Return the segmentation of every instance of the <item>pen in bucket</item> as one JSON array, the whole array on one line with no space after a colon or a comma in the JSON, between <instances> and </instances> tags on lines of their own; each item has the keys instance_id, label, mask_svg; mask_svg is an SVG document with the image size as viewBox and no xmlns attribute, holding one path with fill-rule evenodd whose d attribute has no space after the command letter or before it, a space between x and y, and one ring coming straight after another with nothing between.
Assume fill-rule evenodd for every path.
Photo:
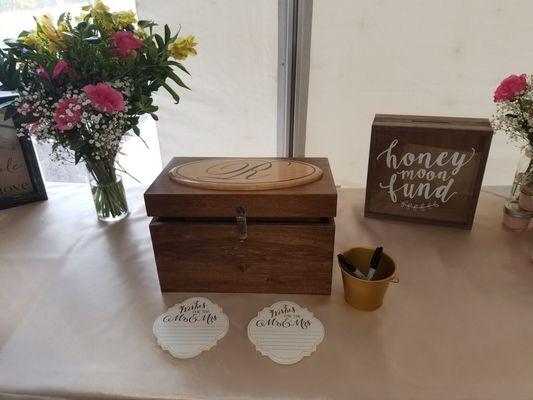
<instances>
[{"instance_id":1,"label":"pen in bucket","mask_svg":"<svg viewBox=\"0 0 533 400\"><path fill-rule=\"evenodd\" d=\"M377 309L382 305L385 294L390 283L397 283L396 272L396 264L389 254L378 251L381 255L377 264L375 259L373 263L377 268L377 272L373 273L373 280L360 279L353 275L345 265L339 261L339 266L341 273L344 292L344 298L349 305L359 310L370 311ZM350 262L366 272L373 255L376 251L376 247L362 247L349 248L342 253Z\"/></svg>"},{"instance_id":2,"label":"pen in bucket","mask_svg":"<svg viewBox=\"0 0 533 400\"><path fill-rule=\"evenodd\" d=\"M366 276L360 271L358 269L349 259L342 254L338 254L338 259L341 265L345 267L348 271L357 277L357 278L366 280Z\"/></svg>"},{"instance_id":3,"label":"pen in bucket","mask_svg":"<svg viewBox=\"0 0 533 400\"><path fill-rule=\"evenodd\" d=\"M367 280L372 280L375 274L380 262L383 251L383 247L379 246L380 247L377 247L372 256L372 258L370 262L369 270L367 276Z\"/></svg>"}]
</instances>

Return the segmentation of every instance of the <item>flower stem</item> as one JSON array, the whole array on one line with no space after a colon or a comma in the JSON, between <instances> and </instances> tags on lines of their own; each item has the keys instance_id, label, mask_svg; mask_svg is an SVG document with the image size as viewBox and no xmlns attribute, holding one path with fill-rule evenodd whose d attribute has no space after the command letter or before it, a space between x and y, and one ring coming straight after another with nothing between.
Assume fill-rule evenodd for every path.
<instances>
[{"instance_id":1,"label":"flower stem","mask_svg":"<svg viewBox=\"0 0 533 400\"><path fill-rule=\"evenodd\" d=\"M86 162L87 168L89 172L91 189L96 210L99 219L106 221L121 219L128 213L128 206L121 177L116 174L115 165L114 160L103 160L96 162Z\"/></svg>"}]
</instances>

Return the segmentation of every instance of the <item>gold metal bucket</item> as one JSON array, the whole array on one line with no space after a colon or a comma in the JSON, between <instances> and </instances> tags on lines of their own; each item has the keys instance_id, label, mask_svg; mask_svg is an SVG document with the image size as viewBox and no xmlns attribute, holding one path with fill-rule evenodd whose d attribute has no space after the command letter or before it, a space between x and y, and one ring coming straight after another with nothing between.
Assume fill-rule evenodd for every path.
<instances>
[{"instance_id":1,"label":"gold metal bucket","mask_svg":"<svg viewBox=\"0 0 533 400\"><path fill-rule=\"evenodd\" d=\"M366 311L372 311L380 307L390 282L398 284L399 280L395 275L396 267L394 260L387 254L383 253L374 279L370 281L357 278L347 272L339 265L342 275L345 297L345 301L353 307L359 310ZM362 273L367 274L374 249L366 247L356 247L342 253L357 266Z\"/></svg>"}]
</instances>

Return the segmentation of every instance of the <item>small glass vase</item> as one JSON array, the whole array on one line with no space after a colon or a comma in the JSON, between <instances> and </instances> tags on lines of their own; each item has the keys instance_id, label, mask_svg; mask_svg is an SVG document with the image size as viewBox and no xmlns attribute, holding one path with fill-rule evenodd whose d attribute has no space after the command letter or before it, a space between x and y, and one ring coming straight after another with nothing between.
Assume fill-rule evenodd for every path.
<instances>
[{"instance_id":1,"label":"small glass vase","mask_svg":"<svg viewBox=\"0 0 533 400\"><path fill-rule=\"evenodd\" d=\"M105 222L113 222L121 220L125 218L129 215L129 210L123 183L122 178L116 171L114 164L114 160L102 160L104 161L86 162L87 169L89 174L89 182L98 219Z\"/></svg>"},{"instance_id":2,"label":"small glass vase","mask_svg":"<svg viewBox=\"0 0 533 400\"><path fill-rule=\"evenodd\" d=\"M522 154L520 158L516 169L512 186L511 191L511 199L518 199L520 192L520 186L524 184L529 184L533 183L533 150L530 146L523 148Z\"/></svg>"}]
</instances>

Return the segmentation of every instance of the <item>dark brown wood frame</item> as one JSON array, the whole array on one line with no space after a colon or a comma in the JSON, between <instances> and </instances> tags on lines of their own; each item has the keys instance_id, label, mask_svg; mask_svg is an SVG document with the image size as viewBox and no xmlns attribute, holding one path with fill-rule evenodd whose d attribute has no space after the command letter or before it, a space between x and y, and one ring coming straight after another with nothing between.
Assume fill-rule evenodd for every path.
<instances>
[{"instance_id":1,"label":"dark brown wood frame","mask_svg":"<svg viewBox=\"0 0 533 400\"><path fill-rule=\"evenodd\" d=\"M472 118L438 117L420 116L376 114L372 127L368 166L365 206L364 213L365 217L371 217L427 224L431 224L466 229L472 229L474 217L491 143L493 132L488 119ZM477 173L469 202L465 205L469 208L468 216L463 222L447 221L421 217L412 217L371 211L372 194L375 167L376 144L379 135L392 132L396 135L401 135L409 128L411 135L414 130L421 135L437 135L442 134L440 140L444 146L447 139L444 134L455 135L479 135L481 139L481 145L479 149L481 156ZM434 145L440 145L437 139Z\"/></svg>"},{"instance_id":2,"label":"dark brown wood frame","mask_svg":"<svg viewBox=\"0 0 533 400\"><path fill-rule=\"evenodd\" d=\"M26 167L28 171L33 188L32 192L7 197L0 199L0 210L9 208L29 203L48 199L44 183L37 158L35 152L31 139L28 137L19 137L18 139L24 156ZM3 121L3 114L0 110L0 126L12 128Z\"/></svg>"}]
</instances>

